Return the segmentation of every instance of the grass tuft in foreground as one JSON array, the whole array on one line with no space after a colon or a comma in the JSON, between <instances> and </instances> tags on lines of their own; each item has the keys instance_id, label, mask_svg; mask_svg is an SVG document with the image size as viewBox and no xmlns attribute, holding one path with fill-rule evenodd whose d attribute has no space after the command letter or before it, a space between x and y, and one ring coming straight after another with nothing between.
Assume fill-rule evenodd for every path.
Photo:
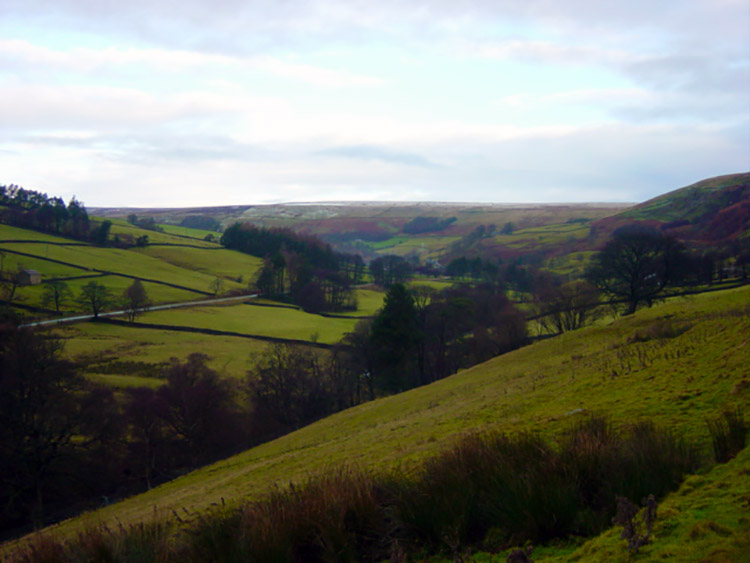
<instances>
[{"instance_id":1,"label":"grass tuft in foreground","mask_svg":"<svg viewBox=\"0 0 750 563\"><path fill-rule=\"evenodd\" d=\"M193 518L187 529L177 534L162 520L112 532L105 528L88 529L72 541L65 544L42 538L28 548L20 560L201 561L378 561L400 552L427 554L440 553L456 556L468 549L498 550L527 542L536 544L573 535L591 535L607 528L616 509L616 494L638 499L653 494L658 497L677 487L684 474L698 467L696 451L671 434L649 423L633 424L618 431L603 417L592 417L579 423L554 445L529 432L511 436L494 432L466 435L452 447L427 460L412 474L397 473L375 474L350 468L333 469L300 485L272 491L265 499L230 508L223 504Z\"/></svg>"}]
</instances>

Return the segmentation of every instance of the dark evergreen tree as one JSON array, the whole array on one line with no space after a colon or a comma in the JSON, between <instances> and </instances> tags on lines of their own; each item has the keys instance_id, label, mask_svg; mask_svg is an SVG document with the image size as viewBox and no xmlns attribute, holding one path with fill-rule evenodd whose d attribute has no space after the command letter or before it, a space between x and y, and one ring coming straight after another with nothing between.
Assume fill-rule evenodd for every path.
<instances>
[{"instance_id":1,"label":"dark evergreen tree","mask_svg":"<svg viewBox=\"0 0 750 563\"><path fill-rule=\"evenodd\" d=\"M385 298L383 307L373 320L371 337L376 349L377 378L375 383L388 392L396 392L416 386L415 375L415 352L422 337L420 329L419 315L413 296L403 284L395 283L389 290Z\"/></svg>"}]
</instances>

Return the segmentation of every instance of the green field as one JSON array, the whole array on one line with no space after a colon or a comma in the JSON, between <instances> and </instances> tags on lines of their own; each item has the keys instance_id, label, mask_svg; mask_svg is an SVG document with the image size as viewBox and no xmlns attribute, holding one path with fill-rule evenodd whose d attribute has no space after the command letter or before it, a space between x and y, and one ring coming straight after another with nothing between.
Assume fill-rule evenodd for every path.
<instances>
[{"instance_id":1,"label":"green field","mask_svg":"<svg viewBox=\"0 0 750 563\"><path fill-rule=\"evenodd\" d=\"M108 309L116 309L120 307L121 298L124 290L133 283L133 279L112 275L107 275L98 277L70 280L66 283L72 294L72 298L64 301L61 311L84 311L81 305L75 302L75 297L79 295L82 286L92 281L100 283L107 287L112 294L113 302ZM156 283L143 282L144 287L150 299L154 304L190 301L206 298L206 296L190 291L171 287ZM44 289L44 284L36 286L28 286L19 288L18 293L22 303L41 306Z\"/></svg>"},{"instance_id":2,"label":"green field","mask_svg":"<svg viewBox=\"0 0 750 563\"><path fill-rule=\"evenodd\" d=\"M354 317L371 315L382 306L383 291L357 289L360 308L350 313L351 319L332 318L309 314L291 306L277 307L280 303L260 298L251 302L271 307L251 305L196 307L179 311L163 311L138 316L134 325L119 326L102 323L81 323L56 328L54 332L63 339L66 357L92 365L86 368L87 375L96 375L95 379L120 387L137 383L127 371L117 371L119 360L152 364L154 372L172 357L184 361L193 351L209 355L208 365L221 374L236 378L242 377L254 363L254 358L270 345L266 342L250 338L196 334L138 327L138 322L207 328L256 335L305 340L316 334L321 343L335 343L347 332L352 330L357 321ZM102 366L106 367L107 374L98 373ZM152 284L145 284L150 294Z\"/></svg>"},{"instance_id":3,"label":"green field","mask_svg":"<svg viewBox=\"0 0 750 563\"><path fill-rule=\"evenodd\" d=\"M211 235L217 240L221 237L221 233L205 230L179 226L178 225L162 224L158 224L167 234L171 234L183 237L187 237L203 241L206 236Z\"/></svg>"},{"instance_id":4,"label":"green field","mask_svg":"<svg viewBox=\"0 0 750 563\"><path fill-rule=\"evenodd\" d=\"M143 248L134 249L135 252L154 258L177 267L212 276L219 276L230 282L234 282L239 285L246 284L252 280L256 273L262 266L262 259L223 248L200 249L168 246L148 246Z\"/></svg>"},{"instance_id":5,"label":"green field","mask_svg":"<svg viewBox=\"0 0 750 563\"><path fill-rule=\"evenodd\" d=\"M318 342L332 344L338 342L345 333L353 329L356 319L328 318L288 308L264 307L249 305L233 305L229 306L197 307L176 310L149 312L138 317L137 322L212 329L251 335L258 335L278 338L300 340L317 340Z\"/></svg>"},{"instance_id":6,"label":"green field","mask_svg":"<svg viewBox=\"0 0 750 563\"><path fill-rule=\"evenodd\" d=\"M73 244L82 244L78 241L36 231L24 229L1 223L0 224L0 241L4 242L9 241L27 240L41 242L49 242Z\"/></svg>"},{"instance_id":7,"label":"green field","mask_svg":"<svg viewBox=\"0 0 750 563\"><path fill-rule=\"evenodd\" d=\"M42 273L44 279L86 275L91 273L86 267L80 267L70 266L54 263L44 258L56 257L57 247L51 247L45 244L40 245L32 244L26 245L26 250L21 249L22 252L39 254L40 258L36 258L9 253L7 252L3 253L3 248L7 248L7 244L0 244L0 251L3 263L3 271L8 272L13 272L19 269L33 269Z\"/></svg>"},{"instance_id":8,"label":"green field","mask_svg":"<svg viewBox=\"0 0 750 563\"><path fill-rule=\"evenodd\" d=\"M414 278L408 285L413 288L420 287L428 287L438 291L444 290L452 286L455 282L451 280L440 280L430 279Z\"/></svg>"},{"instance_id":9,"label":"green field","mask_svg":"<svg viewBox=\"0 0 750 563\"><path fill-rule=\"evenodd\" d=\"M363 316L374 316L377 311L383 306L383 300L385 296L385 292L379 289L369 289L359 288L355 290L355 294L357 301L357 311L347 311L340 313L341 315L358 317Z\"/></svg>"},{"instance_id":10,"label":"green field","mask_svg":"<svg viewBox=\"0 0 750 563\"><path fill-rule=\"evenodd\" d=\"M92 272L96 270L158 280L175 284L202 291L207 292L215 276L188 270L151 257L130 249L102 248L91 246L56 246L53 254L50 248L50 256L57 260L77 265L86 265ZM4 243L1 247L44 257L45 245L41 244L15 243ZM227 281L228 286L242 286L231 281ZM42 271L43 277L46 272Z\"/></svg>"},{"instance_id":11,"label":"green field","mask_svg":"<svg viewBox=\"0 0 750 563\"><path fill-rule=\"evenodd\" d=\"M220 374L234 378L242 378L254 362L254 358L265 350L268 344L257 340L226 336L216 336L95 323L81 323L55 329L55 333L62 338L65 356L90 366L86 368L87 375L98 374L103 370L107 372L105 382L120 387L134 383L128 369L117 369L124 362L136 362L153 366L149 371L154 378L162 367L171 357L183 361L193 352L206 354L209 358L208 365ZM150 378L139 375L139 383ZM149 383L162 384L157 380L151 379Z\"/></svg>"},{"instance_id":12,"label":"green field","mask_svg":"<svg viewBox=\"0 0 750 563\"><path fill-rule=\"evenodd\" d=\"M222 291L245 290L262 264L261 259L223 248L216 244L200 242L200 247L184 246L186 239L136 228L122 221L116 221L112 228L113 232L130 232L137 236L147 233L157 235L157 239L168 241L168 245L151 245L126 249L104 248L0 224L0 248L3 271L12 272L20 268L38 270L42 275L42 280L92 275L102 272L115 275L67 281L75 296L82 285L94 279L108 287L115 297L119 297L124 289L133 282L131 276L163 283L144 282L150 298L154 303L162 303L193 300L212 292L217 277L222 279ZM25 305L42 306L43 286L23 287L17 289L17 300ZM67 311L80 310L70 299L62 308ZM12 252L20 252L32 256L23 256ZM162 284L170 284L183 287L172 287Z\"/></svg>"},{"instance_id":13,"label":"green field","mask_svg":"<svg viewBox=\"0 0 750 563\"><path fill-rule=\"evenodd\" d=\"M405 256L412 253L416 253L425 258L438 256L453 243L459 240L462 237L454 236L399 235L389 239L377 242L367 243L369 247L381 254L393 254L401 256Z\"/></svg>"},{"instance_id":14,"label":"green field","mask_svg":"<svg viewBox=\"0 0 750 563\"><path fill-rule=\"evenodd\" d=\"M262 495L276 484L283 486L344 462L378 470L399 467L406 469L440 449L465 432L490 428L511 432L530 429L550 439L588 413L607 413L617 425L647 419L697 441L707 453L710 448L705 420L729 406L750 407L750 374L747 367L750 338L750 287L677 300L645 310L605 326L593 326L522 348L427 386L351 408L278 439L165 484L149 492L56 526L55 534L70 534L88 522L133 523L150 519L156 514L168 516L171 510L206 509L212 503Z\"/></svg>"},{"instance_id":15,"label":"green field","mask_svg":"<svg viewBox=\"0 0 750 563\"><path fill-rule=\"evenodd\" d=\"M165 232L161 232L144 229L131 224L124 220L118 219L109 219L113 224L110 231L110 238L117 234L122 235L130 235L135 238L146 235L150 244L156 243L163 244L174 244L191 245L209 248L220 246L215 242L210 242L202 240L205 235L199 235L204 231L196 231L192 229L186 229L179 232L175 232L162 226ZM183 233L193 231L193 235ZM190 239L182 238L190 235Z\"/></svg>"}]
</instances>

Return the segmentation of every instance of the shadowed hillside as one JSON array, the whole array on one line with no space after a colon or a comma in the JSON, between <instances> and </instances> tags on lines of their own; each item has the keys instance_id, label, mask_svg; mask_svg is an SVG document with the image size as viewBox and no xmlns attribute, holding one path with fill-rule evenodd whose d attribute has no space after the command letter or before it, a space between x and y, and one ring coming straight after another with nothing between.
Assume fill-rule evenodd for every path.
<instances>
[{"instance_id":1,"label":"shadowed hillside","mask_svg":"<svg viewBox=\"0 0 750 563\"><path fill-rule=\"evenodd\" d=\"M616 228L634 220L645 222L657 226L680 240L711 244L726 243L745 236L750 228L750 173L743 173L720 176L704 180L683 188L668 193L640 204L629 210L609 218L597 220L592 223L592 229L596 229L599 235L611 232Z\"/></svg>"}]
</instances>

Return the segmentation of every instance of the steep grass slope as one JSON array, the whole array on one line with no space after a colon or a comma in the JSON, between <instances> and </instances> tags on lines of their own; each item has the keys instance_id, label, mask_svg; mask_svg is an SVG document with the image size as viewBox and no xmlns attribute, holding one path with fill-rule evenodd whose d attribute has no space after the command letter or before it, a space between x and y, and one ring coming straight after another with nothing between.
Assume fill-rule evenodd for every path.
<instances>
[{"instance_id":1,"label":"steep grass slope","mask_svg":"<svg viewBox=\"0 0 750 563\"><path fill-rule=\"evenodd\" d=\"M705 420L730 405L750 408L750 307L750 286L686 299L645 310L606 326L595 326L531 345L421 388L349 409L274 441L199 470L145 493L53 527L50 532L69 535L89 523L101 522L130 524L184 509L202 510L216 503L261 495L275 485L283 486L343 463L384 470L398 467L407 470L463 432L490 427L506 431L533 430L550 439L588 412L608 414L618 424L646 418L710 447Z\"/></svg>"}]
</instances>

